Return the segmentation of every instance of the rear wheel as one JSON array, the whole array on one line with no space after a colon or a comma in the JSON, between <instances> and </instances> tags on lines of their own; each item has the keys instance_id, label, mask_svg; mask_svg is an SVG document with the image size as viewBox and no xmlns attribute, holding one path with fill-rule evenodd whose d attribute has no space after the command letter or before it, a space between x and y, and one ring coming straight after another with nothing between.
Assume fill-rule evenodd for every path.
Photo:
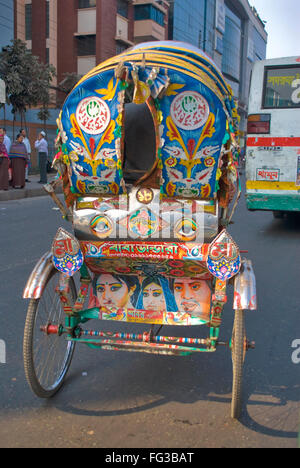
<instances>
[{"instance_id":1,"label":"rear wheel","mask_svg":"<svg viewBox=\"0 0 300 468\"><path fill-rule=\"evenodd\" d=\"M33 392L40 398L50 398L61 388L63 381L70 366L74 351L75 343L67 341L64 335L58 332L64 325L65 314L63 310L59 296L56 291L60 274L57 270L52 269L48 277L41 298L37 299L31 299L28 308L24 333L23 350L25 374L28 382ZM76 300L76 289L73 277L70 280L70 291L69 295L72 306ZM56 333L48 333L49 329L58 331Z\"/></svg>"},{"instance_id":2,"label":"rear wheel","mask_svg":"<svg viewBox=\"0 0 300 468\"><path fill-rule=\"evenodd\" d=\"M244 319L244 310L236 310L231 344L233 371L232 399L231 408L231 417L235 419L239 418L241 412L242 396L242 381L243 367L247 346L247 342L245 330Z\"/></svg>"}]
</instances>

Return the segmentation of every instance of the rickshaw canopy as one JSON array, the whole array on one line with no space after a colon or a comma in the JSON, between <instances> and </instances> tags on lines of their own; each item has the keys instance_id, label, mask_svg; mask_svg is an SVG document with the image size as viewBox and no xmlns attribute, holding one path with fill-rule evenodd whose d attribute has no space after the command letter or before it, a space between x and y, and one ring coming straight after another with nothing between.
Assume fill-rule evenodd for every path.
<instances>
[{"instance_id":1,"label":"rickshaw canopy","mask_svg":"<svg viewBox=\"0 0 300 468\"><path fill-rule=\"evenodd\" d=\"M126 154L126 107L130 102L136 106L147 106L153 119L155 154L150 166L137 183L160 189L161 196L168 198L208 199L216 197L221 171L221 156L225 144L233 138L237 115L231 89L226 83L219 69L209 57L200 50L188 44L170 41L142 43L100 64L81 79L65 101L58 123L59 159L67 165L71 191L74 195L89 194L106 196L123 194L127 191L124 179L124 167L127 159L144 159L150 145L145 140L145 150L134 154Z\"/></svg>"}]
</instances>

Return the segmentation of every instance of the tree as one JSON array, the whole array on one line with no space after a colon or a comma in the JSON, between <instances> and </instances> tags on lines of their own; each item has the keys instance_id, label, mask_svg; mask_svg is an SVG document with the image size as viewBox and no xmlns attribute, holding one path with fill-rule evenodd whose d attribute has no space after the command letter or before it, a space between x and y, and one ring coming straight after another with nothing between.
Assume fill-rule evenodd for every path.
<instances>
[{"instance_id":1,"label":"tree","mask_svg":"<svg viewBox=\"0 0 300 468\"><path fill-rule=\"evenodd\" d=\"M26 47L26 43L18 39L13 41L11 45L4 47L0 53L0 78L4 80L6 84L6 89L7 101L12 107L12 112L14 115L14 122L18 111L21 116L21 123L26 122L25 117L26 109L42 103L43 109L47 108L50 101L49 90L50 84L56 73L55 68L51 65L44 64L40 63L38 57L34 56Z\"/></svg>"},{"instance_id":2,"label":"tree","mask_svg":"<svg viewBox=\"0 0 300 468\"><path fill-rule=\"evenodd\" d=\"M50 118L49 106L51 99L50 91L51 87L50 84L54 75L51 73L55 71L54 67L45 64L41 64L39 69L40 73L36 78L37 82L36 81L37 86L36 91L36 98L38 102L41 106L41 108L37 115L39 119L44 122L44 129L46 126L46 121Z\"/></svg>"},{"instance_id":3,"label":"tree","mask_svg":"<svg viewBox=\"0 0 300 468\"><path fill-rule=\"evenodd\" d=\"M73 72L68 72L70 73L65 73L63 74L64 78L61 82L59 82L57 86L50 86L50 89L54 90L58 92L58 107L61 107L67 95L71 92L74 87L82 77L82 75L78 75L77 73Z\"/></svg>"}]
</instances>

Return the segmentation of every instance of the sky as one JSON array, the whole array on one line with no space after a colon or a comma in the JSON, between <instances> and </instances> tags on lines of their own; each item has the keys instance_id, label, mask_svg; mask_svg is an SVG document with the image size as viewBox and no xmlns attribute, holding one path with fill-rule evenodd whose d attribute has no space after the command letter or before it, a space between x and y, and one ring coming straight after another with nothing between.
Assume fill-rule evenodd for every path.
<instances>
[{"instance_id":1,"label":"sky","mask_svg":"<svg viewBox=\"0 0 300 468\"><path fill-rule=\"evenodd\" d=\"M266 30L268 34L267 54L267 58L273 58L293 56L300 56L300 0L248 0L250 4L255 7L261 19L267 22L266 25Z\"/></svg>"}]
</instances>

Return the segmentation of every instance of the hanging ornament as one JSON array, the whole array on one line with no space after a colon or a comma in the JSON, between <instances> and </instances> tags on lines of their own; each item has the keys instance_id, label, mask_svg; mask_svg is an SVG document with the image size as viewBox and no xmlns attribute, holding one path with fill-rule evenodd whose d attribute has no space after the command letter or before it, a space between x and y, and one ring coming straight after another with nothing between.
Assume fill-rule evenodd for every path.
<instances>
[{"instance_id":1,"label":"hanging ornament","mask_svg":"<svg viewBox=\"0 0 300 468\"><path fill-rule=\"evenodd\" d=\"M212 275L221 280L228 280L234 276L239 272L241 264L241 259L239 249L238 247L226 230L225 228L209 246L207 261L207 266Z\"/></svg>"},{"instance_id":2,"label":"hanging ornament","mask_svg":"<svg viewBox=\"0 0 300 468\"><path fill-rule=\"evenodd\" d=\"M55 268L59 271L69 276L73 276L81 267L83 263L83 255L79 243L75 237L67 232L63 228L59 228L55 236L52 246L52 260Z\"/></svg>"}]
</instances>

